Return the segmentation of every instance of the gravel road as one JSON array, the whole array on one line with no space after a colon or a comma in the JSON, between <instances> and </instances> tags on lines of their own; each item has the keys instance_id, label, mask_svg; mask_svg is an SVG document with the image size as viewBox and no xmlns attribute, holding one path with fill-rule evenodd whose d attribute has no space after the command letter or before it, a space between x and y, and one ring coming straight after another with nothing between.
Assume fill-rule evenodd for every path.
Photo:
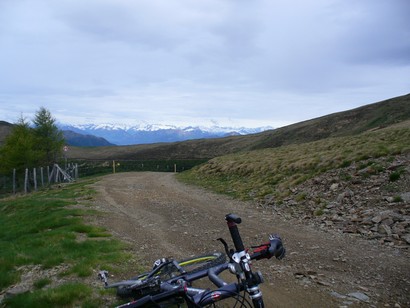
<instances>
[{"instance_id":1,"label":"gravel road","mask_svg":"<svg viewBox=\"0 0 410 308\"><path fill-rule=\"evenodd\" d=\"M265 279L262 289L266 307L410 307L410 255L408 250L381 246L376 242L364 240L352 235L320 231L291 220L285 221L268 210L259 208L253 203L240 201L178 182L173 173L138 172L140 173L119 173L103 177L93 186L97 191L96 202L97 208L106 214L98 217L95 223L103 225L117 237L132 244L137 255L148 264L161 257L169 257L180 258L217 250L223 251L223 247L215 240L220 236L230 241L229 233L224 220L225 214L233 212L242 217L242 223L239 227L245 244L249 246L266 242L270 233L280 233L287 251L287 257L280 261L273 259L254 262L253 267L261 271Z\"/></svg>"}]
</instances>

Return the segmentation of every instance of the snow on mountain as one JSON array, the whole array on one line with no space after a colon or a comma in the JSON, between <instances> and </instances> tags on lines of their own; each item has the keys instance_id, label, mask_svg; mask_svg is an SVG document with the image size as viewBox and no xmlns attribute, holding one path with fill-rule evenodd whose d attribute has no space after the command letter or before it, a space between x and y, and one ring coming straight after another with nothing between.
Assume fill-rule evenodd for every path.
<instances>
[{"instance_id":1,"label":"snow on mountain","mask_svg":"<svg viewBox=\"0 0 410 308\"><path fill-rule=\"evenodd\" d=\"M271 129L272 127L247 128L243 127L238 128L230 127L222 127L214 125L210 127L198 126L178 127L173 125L155 124L144 123L131 126L105 123L106 124L79 124L75 125L63 124L57 124L61 130L69 130L81 134L92 135L104 138L111 143L118 145L142 144L164 142L172 142L204 138L216 138L234 135L243 135L256 133Z\"/></svg>"}]
</instances>

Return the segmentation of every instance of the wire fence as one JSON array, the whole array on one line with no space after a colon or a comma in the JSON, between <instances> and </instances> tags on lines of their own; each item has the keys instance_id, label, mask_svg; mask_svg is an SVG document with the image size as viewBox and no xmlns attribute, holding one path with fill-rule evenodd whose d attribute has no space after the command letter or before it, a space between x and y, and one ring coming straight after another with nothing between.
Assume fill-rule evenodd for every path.
<instances>
[{"instance_id":1,"label":"wire fence","mask_svg":"<svg viewBox=\"0 0 410 308\"><path fill-rule=\"evenodd\" d=\"M35 168L28 168L19 171L14 168L11 175L0 175L0 194L15 194L21 192L28 193L48 186L53 183L70 182L74 181L78 176L78 165L73 163L66 166L65 170L63 169L57 164L50 166Z\"/></svg>"},{"instance_id":2,"label":"wire fence","mask_svg":"<svg viewBox=\"0 0 410 308\"><path fill-rule=\"evenodd\" d=\"M201 164L207 161L207 159L202 159L200 160L74 160L78 167L80 177L102 174L115 173L119 172L142 171L165 172L182 172L190 169L197 165Z\"/></svg>"},{"instance_id":3,"label":"wire fence","mask_svg":"<svg viewBox=\"0 0 410 308\"><path fill-rule=\"evenodd\" d=\"M66 182L70 182L82 177L94 176L120 172L141 171L166 172L182 172L207 161L206 159L198 160L87 160L73 159L75 160L65 161L63 166L56 164L50 166L26 169L19 172L15 170L9 174L0 174L0 195L5 196L18 193L27 193L44 188L56 183Z\"/></svg>"}]
</instances>

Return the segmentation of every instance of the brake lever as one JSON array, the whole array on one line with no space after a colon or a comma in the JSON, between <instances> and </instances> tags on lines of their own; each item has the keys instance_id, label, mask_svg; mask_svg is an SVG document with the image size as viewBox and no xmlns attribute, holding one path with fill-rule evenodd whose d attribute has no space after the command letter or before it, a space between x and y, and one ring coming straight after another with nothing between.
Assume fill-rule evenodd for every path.
<instances>
[{"instance_id":1,"label":"brake lever","mask_svg":"<svg viewBox=\"0 0 410 308\"><path fill-rule=\"evenodd\" d=\"M232 257L234 253L234 250L229 248L229 247L226 241L222 238L218 238L217 240L221 242L224 246L225 252L229 258L230 260L231 261L232 261Z\"/></svg>"}]
</instances>

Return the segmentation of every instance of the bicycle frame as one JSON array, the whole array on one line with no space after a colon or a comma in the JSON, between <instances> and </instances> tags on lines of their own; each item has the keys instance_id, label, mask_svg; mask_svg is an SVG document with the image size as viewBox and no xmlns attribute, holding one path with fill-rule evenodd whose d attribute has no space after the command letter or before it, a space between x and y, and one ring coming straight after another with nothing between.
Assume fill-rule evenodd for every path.
<instances>
[{"instance_id":1,"label":"bicycle frame","mask_svg":"<svg viewBox=\"0 0 410 308\"><path fill-rule=\"evenodd\" d=\"M274 256L279 259L283 258L286 253L279 236L270 236L270 242L258 246L253 250L253 254L249 255L243 244L237 225L241 223L241 218L233 214L227 214L225 218L236 250L229 250L225 241L221 239L230 260L229 262L214 266L210 268L188 273L183 272L178 262L172 260L162 264L150 272L136 277L140 280L142 276L143 281L139 280L134 280L124 281L110 286L121 286L138 287L138 284L142 284L149 279L153 279L151 293L144 295L136 300L118 307L125 308L129 308L144 307L149 304L154 305L158 305L162 302L174 299L183 299L187 304L189 308L206 306L227 298L236 297L242 297L243 301L250 305L248 301L241 294L241 292L247 292L254 307L263 308L264 304L261 292L258 285L264 281L260 272L253 273L250 266L251 261ZM164 281L160 281L157 275L170 264L174 265L181 273ZM200 279L208 276L209 279L217 288L213 290L190 287L193 282ZM236 275L238 282L232 283L228 283L219 277L219 274L226 270L228 270Z\"/></svg>"},{"instance_id":2,"label":"bicycle frame","mask_svg":"<svg viewBox=\"0 0 410 308\"><path fill-rule=\"evenodd\" d=\"M232 263L225 263L220 265L193 273L188 273L184 275L173 278L161 283L159 294L145 296L132 302L119 306L122 308L128 307L129 308L143 307L148 304L154 304L171 299L171 298L180 297L184 299L189 307L200 307L208 305L227 298L235 297L245 290L245 284L233 283L228 284L219 277L218 275L224 271L232 268ZM210 281L215 284L218 288L213 290L189 287L190 283L205 277L209 277Z\"/></svg>"}]
</instances>

